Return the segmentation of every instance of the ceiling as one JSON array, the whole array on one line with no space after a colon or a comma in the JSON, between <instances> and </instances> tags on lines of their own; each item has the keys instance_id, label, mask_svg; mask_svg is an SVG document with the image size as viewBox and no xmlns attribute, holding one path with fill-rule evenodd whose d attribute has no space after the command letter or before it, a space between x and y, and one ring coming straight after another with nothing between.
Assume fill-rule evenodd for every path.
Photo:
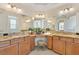
<instances>
[{"instance_id":1,"label":"ceiling","mask_svg":"<svg viewBox=\"0 0 79 59\"><path fill-rule=\"evenodd\" d=\"M22 4L19 3L14 5L18 6L16 7L22 8L26 15L32 16L40 13L47 15L49 14L46 14L50 11L49 10L53 9L62 5L64 4L52 3L20 3Z\"/></svg>"},{"instance_id":2,"label":"ceiling","mask_svg":"<svg viewBox=\"0 0 79 59\"><path fill-rule=\"evenodd\" d=\"M68 3L69 4L65 3L13 3L16 7L21 8L23 12L22 14L27 16L31 17L40 13L47 15L49 17L53 17L57 15L59 11L65 8L71 7L75 7L73 8L79 9L79 5L78 7L79 4L73 3L75 4L70 3L72 4ZM4 9L8 9L4 7L8 4L6 3L0 3L1 8L0 6L0 8ZM12 11L12 10L11 9L11 11Z\"/></svg>"}]
</instances>

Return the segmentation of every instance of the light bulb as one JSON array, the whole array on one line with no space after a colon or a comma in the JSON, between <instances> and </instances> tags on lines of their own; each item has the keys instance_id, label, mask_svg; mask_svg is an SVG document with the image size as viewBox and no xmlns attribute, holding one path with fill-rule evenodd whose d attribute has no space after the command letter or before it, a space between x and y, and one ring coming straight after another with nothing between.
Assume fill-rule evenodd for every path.
<instances>
[{"instance_id":1,"label":"light bulb","mask_svg":"<svg viewBox=\"0 0 79 59\"><path fill-rule=\"evenodd\" d=\"M13 7L14 10L16 10L16 7Z\"/></svg>"},{"instance_id":2,"label":"light bulb","mask_svg":"<svg viewBox=\"0 0 79 59\"><path fill-rule=\"evenodd\" d=\"M60 14L64 14L64 12L62 11L59 12Z\"/></svg>"},{"instance_id":3,"label":"light bulb","mask_svg":"<svg viewBox=\"0 0 79 59\"><path fill-rule=\"evenodd\" d=\"M6 6L9 8L11 8L11 5L9 4Z\"/></svg>"},{"instance_id":4,"label":"light bulb","mask_svg":"<svg viewBox=\"0 0 79 59\"><path fill-rule=\"evenodd\" d=\"M70 8L69 11L74 11L74 8Z\"/></svg>"},{"instance_id":5,"label":"light bulb","mask_svg":"<svg viewBox=\"0 0 79 59\"><path fill-rule=\"evenodd\" d=\"M66 9L64 11L65 13L69 13L67 12L70 10Z\"/></svg>"}]
</instances>

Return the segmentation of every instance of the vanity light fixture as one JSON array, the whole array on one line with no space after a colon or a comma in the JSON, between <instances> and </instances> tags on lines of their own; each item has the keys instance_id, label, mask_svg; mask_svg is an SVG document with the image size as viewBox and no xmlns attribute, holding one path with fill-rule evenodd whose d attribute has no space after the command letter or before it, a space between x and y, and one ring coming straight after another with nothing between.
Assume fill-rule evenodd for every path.
<instances>
[{"instance_id":1,"label":"vanity light fixture","mask_svg":"<svg viewBox=\"0 0 79 59\"><path fill-rule=\"evenodd\" d=\"M13 9L14 10L18 9L14 6Z\"/></svg>"},{"instance_id":2,"label":"vanity light fixture","mask_svg":"<svg viewBox=\"0 0 79 59\"><path fill-rule=\"evenodd\" d=\"M35 18L45 18L45 15L43 14L39 14L35 15Z\"/></svg>"},{"instance_id":3,"label":"vanity light fixture","mask_svg":"<svg viewBox=\"0 0 79 59\"><path fill-rule=\"evenodd\" d=\"M15 5L8 3L7 8L11 8L10 9L18 12L19 13L23 12L22 11L22 9L16 7Z\"/></svg>"},{"instance_id":4,"label":"vanity light fixture","mask_svg":"<svg viewBox=\"0 0 79 59\"><path fill-rule=\"evenodd\" d=\"M62 14L66 14L70 12L73 12L74 10L74 8L70 7L72 8L65 8L65 9L60 11L59 13Z\"/></svg>"},{"instance_id":5,"label":"vanity light fixture","mask_svg":"<svg viewBox=\"0 0 79 59\"><path fill-rule=\"evenodd\" d=\"M64 8L64 13L68 13L69 11L69 9L67 7L65 10Z\"/></svg>"}]
</instances>

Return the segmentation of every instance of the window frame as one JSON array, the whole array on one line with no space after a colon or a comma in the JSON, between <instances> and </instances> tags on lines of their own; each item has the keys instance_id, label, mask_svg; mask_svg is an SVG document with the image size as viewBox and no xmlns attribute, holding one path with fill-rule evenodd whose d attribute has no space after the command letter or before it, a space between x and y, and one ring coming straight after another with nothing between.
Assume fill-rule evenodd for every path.
<instances>
[{"instance_id":1,"label":"window frame","mask_svg":"<svg viewBox=\"0 0 79 59\"><path fill-rule=\"evenodd\" d=\"M8 16L9 22L9 28L12 30L16 30L17 28L17 21L15 16ZM14 23L10 22L12 21L16 22ZM13 27L12 28L12 26L13 26Z\"/></svg>"}]
</instances>

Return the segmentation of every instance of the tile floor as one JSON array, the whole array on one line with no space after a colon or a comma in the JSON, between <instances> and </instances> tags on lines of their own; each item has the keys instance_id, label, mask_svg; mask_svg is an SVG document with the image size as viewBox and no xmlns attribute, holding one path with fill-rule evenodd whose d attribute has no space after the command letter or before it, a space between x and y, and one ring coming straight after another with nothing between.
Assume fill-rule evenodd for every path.
<instances>
[{"instance_id":1,"label":"tile floor","mask_svg":"<svg viewBox=\"0 0 79 59\"><path fill-rule=\"evenodd\" d=\"M46 48L44 49L40 49L36 48L28 55L58 55L58 54Z\"/></svg>"}]
</instances>

